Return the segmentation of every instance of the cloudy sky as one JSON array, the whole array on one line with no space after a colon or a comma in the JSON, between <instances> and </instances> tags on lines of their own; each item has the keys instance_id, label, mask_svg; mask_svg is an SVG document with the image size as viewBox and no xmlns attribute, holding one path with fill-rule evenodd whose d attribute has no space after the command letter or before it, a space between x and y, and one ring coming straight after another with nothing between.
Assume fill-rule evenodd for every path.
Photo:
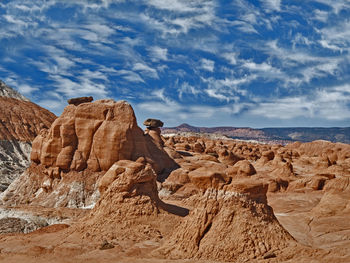
<instances>
[{"instance_id":1,"label":"cloudy sky","mask_svg":"<svg viewBox=\"0 0 350 263\"><path fill-rule=\"evenodd\" d=\"M0 79L33 101L59 115L62 111L68 98L92 95L95 99L110 98L130 101L135 111L140 124L147 117L161 118L167 126L174 126L185 122L196 126L239 126L262 127L311 126L350 126L350 2L346 0L234 0L230 1L180 0L105 0L99 1L79 0L69 1L47 0L8 0L0 2Z\"/></svg>"}]
</instances>

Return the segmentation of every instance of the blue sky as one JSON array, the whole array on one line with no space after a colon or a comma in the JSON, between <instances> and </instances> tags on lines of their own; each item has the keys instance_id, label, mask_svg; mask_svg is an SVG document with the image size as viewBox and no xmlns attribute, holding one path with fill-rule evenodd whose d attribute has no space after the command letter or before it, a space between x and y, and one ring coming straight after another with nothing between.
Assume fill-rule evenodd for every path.
<instances>
[{"instance_id":1,"label":"blue sky","mask_svg":"<svg viewBox=\"0 0 350 263\"><path fill-rule=\"evenodd\" d=\"M304 126L350 126L350 2L346 0L314 0L306 1L276 0L239 0L227 1L171 0L104 1L12 0L0 2L0 79L36 103L59 115L65 106L67 98L92 95L95 99L110 98L129 101L135 110L139 123L150 117L163 119L166 126L174 126L185 122L196 126L230 126L271 127Z\"/></svg>"}]
</instances>

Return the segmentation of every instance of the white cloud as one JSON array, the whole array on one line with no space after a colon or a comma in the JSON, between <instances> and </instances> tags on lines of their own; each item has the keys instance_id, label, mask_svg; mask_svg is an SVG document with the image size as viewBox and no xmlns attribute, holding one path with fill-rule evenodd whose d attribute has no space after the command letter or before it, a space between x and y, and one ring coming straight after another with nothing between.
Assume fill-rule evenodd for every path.
<instances>
[{"instance_id":1,"label":"white cloud","mask_svg":"<svg viewBox=\"0 0 350 263\"><path fill-rule=\"evenodd\" d=\"M249 113L255 115L275 119L290 119L303 117L308 118L321 118L327 120L345 120L349 118L350 114L350 110L347 106L350 102L350 95L349 91L350 89L349 85L342 85L329 88L325 88L314 92L308 96L306 95L274 99L269 101L259 102L249 110Z\"/></svg>"},{"instance_id":2,"label":"white cloud","mask_svg":"<svg viewBox=\"0 0 350 263\"><path fill-rule=\"evenodd\" d=\"M343 48L342 48L338 46L333 44L329 44L327 40L320 40L319 43L320 43L322 47L336 51L343 51Z\"/></svg>"},{"instance_id":3,"label":"white cloud","mask_svg":"<svg viewBox=\"0 0 350 263\"><path fill-rule=\"evenodd\" d=\"M52 112L56 114L58 116L60 115L64 108L67 104L67 102L65 101L54 99L44 99L36 101L37 104L44 108L48 109Z\"/></svg>"},{"instance_id":4,"label":"white cloud","mask_svg":"<svg viewBox=\"0 0 350 263\"><path fill-rule=\"evenodd\" d=\"M202 60L201 58L201 68L208 71L213 72L214 70L215 63L214 61L203 58Z\"/></svg>"},{"instance_id":5,"label":"white cloud","mask_svg":"<svg viewBox=\"0 0 350 263\"><path fill-rule=\"evenodd\" d=\"M123 70L118 70L117 69L116 74L120 75L126 80L132 82L140 82L144 83L145 82L141 77L140 75L132 71L128 70L121 69Z\"/></svg>"},{"instance_id":6,"label":"white cloud","mask_svg":"<svg viewBox=\"0 0 350 263\"><path fill-rule=\"evenodd\" d=\"M252 75L247 75L240 78L227 77L224 79L218 79L211 77L206 79L202 77L202 81L208 85L208 88L204 90L210 97L215 98L219 100L228 102L236 99L238 95L247 96L247 90L239 87L244 84L246 84L257 78L257 75L251 74Z\"/></svg>"},{"instance_id":7,"label":"white cloud","mask_svg":"<svg viewBox=\"0 0 350 263\"><path fill-rule=\"evenodd\" d=\"M57 92L61 93L66 97L88 96L92 95L98 98L103 98L107 97L107 92L106 88L103 84L97 83L91 80L84 77L81 77L76 80L72 80L68 78L63 77L56 75L57 76L52 76L51 79L55 81L55 84L54 84L57 88Z\"/></svg>"},{"instance_id":8,"label":"white cloud","mask_svg":"<svg viewBox=\"0 0 350 263\"><path fill-rule=\"evenodd\" d=\"M348 0L314 0L316 1L329 6L331 8L332 8L335 14L338 14L341 10L350 8L350 4Z\"/></svg>"},{"instance_id":9,"label":"white cloud","mask_svg":"<svg viewBox=\"0 0 350 263\"><path fill-rule=\"evenodd\" d=\"M91 41L96 42L112 43L109 39L109 37L116 33L116 30L104 24L99 24L96 22L93 24L84 25L81 27L87 29L84 33L82 30L81 38Z\"/></svg>"},{"instance_id":10,"label":"white cloud","mask_svg":"<svg viewBox=\"0 0 350 263\"><path fill-rule=\"evenodd\" d=\"M329 12L324 11L317 9L315 10L314 11L314 19L325 23L326 22L327 22L329 16Z\"/></svg>"},{"instance_id":11,"label":"white cloud","mask_svg":"<svg viewBox=\"0 0 350 263\"><path fill-rule=\"evenodd\" d=\"M237 57L238 55L236 53L232 52L226 52L228 53L223 53L222 56L224 58L232 65L236 65L237 63Z\"/></svg>"},{"instance_id":12,"label":"white cloud","mask_svg":"<svg viewBox=\"0 0 350 263\"><path fill-rule=\"evenodd\" d=\"M162 48L158 46L154 46L149 49L151 58L154 61L161 61L159 60L167 61L168 59L168 49L166 48Z\"/></svg>"},{"instance_id":13,"label":"white cloud","mask_svg":"<svg viewBox=\"0 0 350 263\"><path fill-rule=\"evenodd\" d=\"M134 64L133 69L134 71L138 71L145 77L150 77L155 79L159 79L159 77L156 69L152 68L147 65L139 62Z\"/></svg>"},{"instance_id":14,"label":"white cloud","mask_svg":"<svg viewBox=\"0 0 350 263\"><path fill-rule=\"evenodd\" d=\"M248 61L243 63L243 67L247 68L253 71L273 71L277 70L270 65L265 62L261 63L262 64L257 64L257 63L250 61Z\"/></svg>"},{"instance_id":15,"label":"white cloud","mask_svg":"<svg viewBox=\"0 0 350 263\"><path fill-rule=\"evenodd\" d=\"M26 96L29 96L34 92L39 90L39 88L31 86L27 84L20 84L22 85L18 85L17 87L20 93Z\"/></svg>"},{"instance_id":16,"label":"white cloud","mask_svg":"<svg viewBox=\"0 0 350 263\"><path fill-rule=\"evenodd\" d=\"M254 26L246 22L242 21L235 21L231 22L232 27L233 26L236 26L237 28L238 29L243 32L248 33L253 33L258 34L258 32L254 27Z\"/></svg>"},{"instance_id":17,"label":"white cloud","mask_svg":"<svg viewBox=\"0 0 350 263\"><path fill-rule=\"evenodd\" d=\"M270 57L277 59L281 65L280 67L283 71L279 70L281 74L274 74L278 78L284 82L284 86L287 87L291 84L296 85L294 84L300 85L303 83L310 83L311 80L315 78L323 78L332 75L342 74L342 69L341 65L348 62L346 56L325 56L313 55L311 51L307 52L305 49L296 49L292 50L280 47L277 45L277 41L270 41L266 43L266 48L262 49L271 56Z\"/></svg>"},{"instance_id":18,"label":"white cloud","mask_svg":"<svg viewBox=\"0 0 350 263\"><path fill-rule=\"evenodd\" d=\"M197 88L193 86L186 82L184 82L178 89L178 95L181 100L183 96L183 94L189 94L193 96L195 96L201 93L200 89Z\"/></svg>"},{"instance_id":19,"label":"white cloud","mask_svg":"<svg viewBox=\"0 0 350 263\"><path fill-rule=\"evenodd\" d=\"M159 20L157 16L151 17L151 13L147 14L142 14L140 17L148 26L154 29L161 31L164 37L168 34L173 34L177 35L181 33L187 34L191 29L200 28L207 26L212 26L217 19L215 12L215 1L185 0L152 0L147 2L148 5L159 10L173 12L170 15L164 16ZM180 12L181 16L179 14Z\"/></svg>"},{"instance_id":20,"label":"white cloud","mask_svg":"<svg viewBox=\"0 0 350 263\"><path fill-rule=\"evenodd\" d=\"M7 22L21 26L27 26L28 23L23 21L24 20L17 19L15 18L11 15L3 15L3 16L7 21Z\"/></svg>"},{"instance_id":21,"label":"white cloud","mask_svg":"<svg viewBox=\"0 0 350 263\"><path fill-rule=\"evenodd\" d=\"M314 43L310 40L306 37L302 35L302 34L298 32L292 40L293 45L293 49L295 49L296 45L303 45L309 46Z\"/></svg>"},{"instance_id":22,"label":"white cloud","mask_svg":"<svg viewBox=\"0 0 350 263\"><path fill-rule=\"evenodd\" d=\"M265 0L261 2L264 4L265 8L267 8L269 10L276 11L280 11L281 9L281 0Z\"/></svg>"},{"instance_id":23,"label":"white cloud","mask_svg":"<svg viewBox=\"0 0 350 263\"><path fill-rule=\"evenodd\" d=\"M150 0L146 2L152 6L158 9L170 11L174 12L185 13L189 12L194 13L202 13L200 12L210 11L213 6L213 2L212 1L190 0Z\"/></svg>"},{"instance_id":24,"label":"white cloud","mask_svg":"<svg viewBox=\"0 0 350 263\"><path fill-rule=\"evenodd\" d=\"M207 96L209 96L216 99L224 101L228 101L227 102L231 99L225 95L221 93L217 90L212 88L209 88L204 91L209 95Z\"/></svg>"},{"instance_id":25,"label":"white cloud","mask_svg":"<svg viewBox=\"0 0 350 263\"><path fill-rule=\"evenodd\" d=\"M135 105L135 110L141 118L148 118L151 116L155 118L158 118L164 121L166 126L177 125L181 122L188 121L193 124L195 122L201 122L205 121L206 125L210 125L209 122L215 123L219 120L228 119L232 113L232 107L228 106L214 106L192 105L184 105L174 102L162 102L150 100L150 101L143 102ZM213 115L215 117L213 120Z\"/></svg>"},{"instance_id":26,"label":"white cloud","mask_svg":"<svg viewBox=\"0 0 350 263\"><path fill-rule=\"evenodd\" d=\"M103 73L100 71L93 71L86 69L85 68L82 72L82 76L79 78L84 78L92 80L94 79L97 80L102 80L107 82L108 81L108 77Z\"/></svg>"}]
</instances>

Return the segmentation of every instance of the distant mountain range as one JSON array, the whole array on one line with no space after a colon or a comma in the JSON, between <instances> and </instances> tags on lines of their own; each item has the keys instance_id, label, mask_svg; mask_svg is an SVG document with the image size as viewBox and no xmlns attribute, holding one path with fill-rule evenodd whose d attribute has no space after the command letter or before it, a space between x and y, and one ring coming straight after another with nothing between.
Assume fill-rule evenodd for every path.
<instances>
[{"instance_id":1,"label":"distant mountain range","mask_svg":"<svg viewBox=\"0 0 350 263\"><path fill-rule=\"evenodd\" d=\"M316 140L325 140L333 142L340 142L350 144L350 127L341 128L339 127L326 128L302 127L280 128L267 128L257 129L245 127L210 127L212 128L204 127L197 127L186 124L182 124L176 127L168 127L162 128L162 133L165 134L182 132L203 133L212 133L224 135L230 138L245 140L255 140L260 142L273 143L279 143L284 144L296 141L304 142L308 142Z\"/></svg>"}]
</instances>

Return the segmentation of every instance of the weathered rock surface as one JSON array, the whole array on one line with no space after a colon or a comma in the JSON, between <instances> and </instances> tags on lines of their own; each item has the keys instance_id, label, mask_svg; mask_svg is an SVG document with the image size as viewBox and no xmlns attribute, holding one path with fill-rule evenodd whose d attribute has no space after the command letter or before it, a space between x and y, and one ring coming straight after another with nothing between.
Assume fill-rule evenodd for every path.
<instances>
[{"instance_id":1,"label":"weathered rock surface","mask_svg":"<svg viewBox=\"0 0 350 263\"><path fill-rule=\"evenodd\" d=\"M29 159L31 148L31 144L28 142L23 142L15 140L7 141L9 140L0 140L0 192L2 192L7 189L7 188L29 165Z\"/></svg>"},{"instance_id":2,"label":"weathered rock surface","mask_svg":"<svg viewBox=\"0 0 350 263\"><path fill-rule=\"evenodd\" d=\"M234 262L258 258L262 258L267 254L273 251L277 253L295 242L288 232L283 229L274 216L271 208L265 204L254 201L249 195L245 195L238 192L228 192L213 190L208 190L203 196L196 200L196 208L191 211L190 215L183 220L174 231L174 235L157 252L171 259L178 259L193 258L211 260L216 260Z\"/></svg>"},{"instance_id":3,"label":"weathered rock surface","mask_svg":"<svg viewBox=\"0 0 350 263\"><path fill-rule=\"evenodd\" d=\"M31 142L36 136L42 128L49 127L56 117L55 115L48 111L29 101L24 101L12 98L4 97L0 97L0 140L16 140L24 142Z\"/></svg>"},{"instance_id":4,"label":"weathered rock surface","mask_svg":"<svg viewBox=\"0 0 350 263\"><path fill-rule=\"evenodd\" d=\"M56 117L55 115L48 111L31 102L26 98L0 81L0 192L4 191L12 181L20 175L29 165L29 157L31 149L31 142L43 127L49 127Z\"/></svg>"},{"instance_id":5,"label":"weathered rock surface","mask_svg":"<svg viewBox=\"0 0 350 263\"><path fill-rule=\"evenodd\" d=\"M69 103L67 104L72 104L76 106L80 105L79 104L91 102L93 101L93 97L91 96L87 97L84 97L72 98L67 101Z\"/></svg>"},{"instance_id":6,"label":"weathered rock surface","mask_svg":"<svg viewBox=\"0 0 350 263\"><path fill-rule=\"evenodd\" d=\"M150 136L144 135L143 131L137 126L136 119L133 110L129 104L123 101L117 102L110 100L100 100L95 102L76 106L71 105L67 106L61 116L54 122L49 130L46 134L40 134L33 142L33 148L31 156L32 161L44 166L57 167L63 170L69 170L80 171L87 168L93 171L106 171L116 162L123 159L130 160L135 160L140 157L148 158L154 164L154 168L157 173L161 173L167 169L171 169L175 164L163 150L161 147L157 147L152 141Z\"/></svg>"},{"instance_id":7,"label":"weathered rock surface","mask_svg":"<svg viewBox=\"0 0 350 263\"><path fill-rule=\"evenodd\" d=\"M13 89L8 86L2 81L0 79L0 97L3 97L12 98L24 101L29 101L29 100L17 91Z\"/></svg>"},{"instance_id":8,"label":"weathered rock surface","mask_svg":"<svg viewBox=\"0 0 350 263\"><path fill-rule=\"evenodd\" d=\"M143 124L148 127L151 128L156 128L163 127L164 123L161 121L157 119L149 119L145 120Z\"/></svg>"},{"instance_id":9,"label":"weathered rock surface","mask_svg":"<svg viewBox=\"0 0 350 263\"><path fill-rule=\"evenodd\" d=\"M63 206L72 207L84 207L92 205L96 202L99 196L98 187L98 180L104 174L119 160L135 160L142 158L150 164L159 177L165 176L178 166L168 155L161 145L156 144L152 137L144 133L137 125L135 116L132 108L126 101L100 100L92 103L84 103L77 106L68 105L60 117L56 119L48 130L43 129L33 142L31 156L32 164L25 174L15 181L7 191L3 193L3 202L8 205L25 203L40 204L51 207Z\"/></svg>"},{"instance_id":10,"label":"weathered rock surface","mask_svg":"<svg viewBox=\"0 0 350 263\"><path fill-rule=\"evenodd\" d=\"M202 262L350 262L349 188L350 168L349 146L321 141L308 144L296 143L287 146L261 144L232 140L190 136L161 137L158 128L150 128L144 133L137 125L132 109L127 103L102 100L91 103L67 106L64 112L48 130L43 129L35 140L32 155L34 162L26 172L1 195L6 206L15 205L11 209L27 208L42 211L45 206L61 218L65 218L70 226L50 226L26 235L4 234L0 236L0 261L48 262L52 261L75 262L144 262ZM11 219L3 222L7 229L20 229L23 221ZM66 217L60 213L70 207L69 212L80 215ZM75 207L93 208L89 209L76 209Z\"/></svg>"},{"instance_id":11,"label":"weathered rock surface","mask_svg":"<svg viewBox=\"0 0 350 263\"><path fill-rule=\"evenodd\" d=\"M138 238L142 237L144 233L134 233L138 231L130 231L133 227L138 228L137 221L138 217L150 217L154 220L159 212L159 206L161 202L158 196L156 181L157 176L151 165L147 163L143 157L135 162L128 160L121 160L117 162L104 174L99 183L99 188L101 196L89 216L84 219L78 227L77 231L88 232L92 235L97 235L101 238L108 236L121 236L121 232L130 236L136 234ZM160 233L155 231L156 236Z\"/></svg>"}]
</instances>

